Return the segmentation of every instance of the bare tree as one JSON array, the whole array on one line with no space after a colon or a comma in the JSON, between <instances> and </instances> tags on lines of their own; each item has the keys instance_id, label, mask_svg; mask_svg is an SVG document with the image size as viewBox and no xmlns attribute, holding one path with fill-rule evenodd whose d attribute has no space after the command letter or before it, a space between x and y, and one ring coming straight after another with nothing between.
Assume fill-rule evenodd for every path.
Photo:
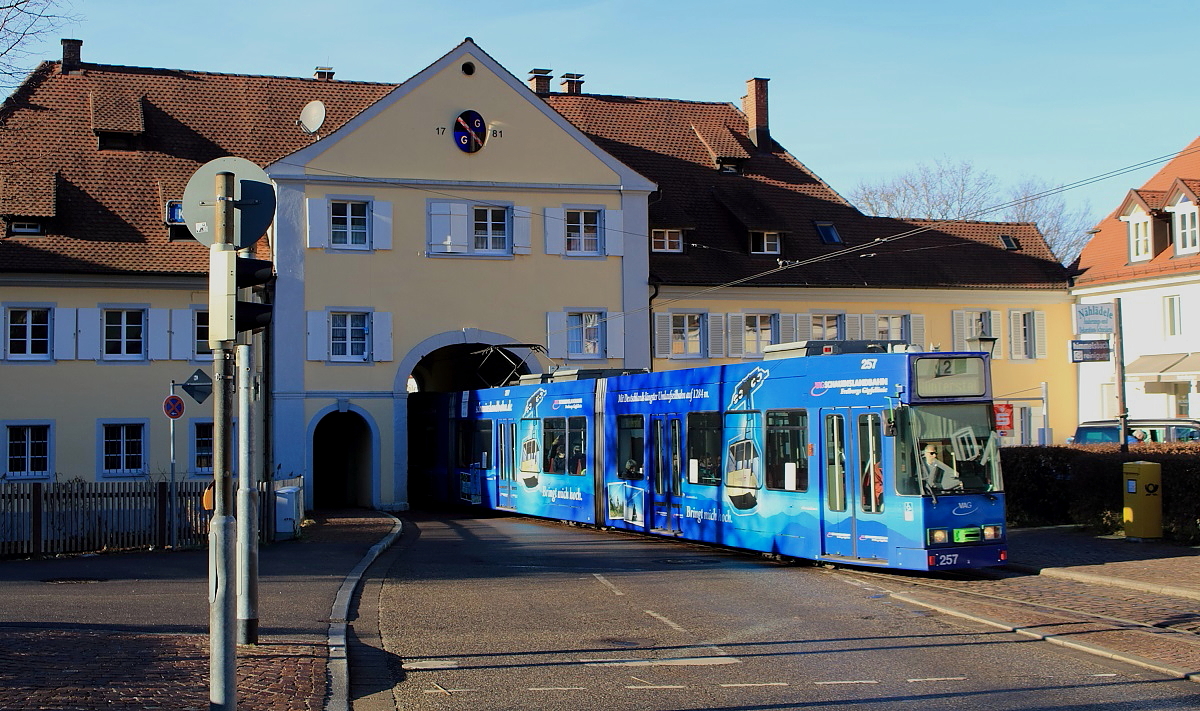
<instances>
[{"instance_id":1,"label":"bare tree","mask_svg":"<svg viewBox=\"0 0 1200 711\"><path fill-rule=\"evenodd\" d=\"M0 0L0 84L14 86L20 82L29 71L28 61L33 52L28 49L30 42L55 31L76 18L68 12L69 6L65 0Z\"/></svg>"},{"instance_id":2,"label":"bare tree","mask_svg":"<svg viewBox=\"0 0 1200 711\"><path fill-rule=\"evenodd\" d=\"M1094 224L1089 203L1071 211L1060 193L1054 191L1053 186L1037 178L1027 177L1007 190L1000 189L998 179L989 172L976 169L971 162L940 159L930 164L918 164L916 168L889 181L877 184L860 183L850 194L851 201L868 214L906 218L943 219L986 219L1016 222L1035 222L1054 253L1064 264L1073 261L1089 237L1087 230Z\"/></svg>"}]
</instances>

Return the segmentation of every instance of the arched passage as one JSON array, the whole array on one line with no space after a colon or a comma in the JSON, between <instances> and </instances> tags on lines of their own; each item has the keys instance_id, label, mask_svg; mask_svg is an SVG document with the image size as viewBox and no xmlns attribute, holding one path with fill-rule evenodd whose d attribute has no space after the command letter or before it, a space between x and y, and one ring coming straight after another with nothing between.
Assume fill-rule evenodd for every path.
<instances>
[{"instance_id":1,"label":"arched passage","mask_svg":"<svg viewBox=\"0 0 1200 711\"><path fill-rule=\"evenodd\" d=\"M371 435L369 426L362 416L352 411L335 411L325 415L316 426L313 436L313 508L326 509L372 506Z\"/></svg>"}]
</instances>

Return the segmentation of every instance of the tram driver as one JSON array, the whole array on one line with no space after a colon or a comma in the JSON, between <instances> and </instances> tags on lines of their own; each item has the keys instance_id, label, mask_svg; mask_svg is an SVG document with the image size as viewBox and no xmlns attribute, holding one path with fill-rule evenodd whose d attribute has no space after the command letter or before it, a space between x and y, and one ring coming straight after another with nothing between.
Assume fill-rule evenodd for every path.
<instances>
[{"instance_id":1,"label":"tram driver","mask_svg":"<svg viewBox=\"0 0 1200 711\"><path fill-rule=\"evenodd\" d=\"M949 490L961 487L962 483L954 469L946 464L940 459L937 445L932 442L926 442L922 449L922 459L927 475L927 481L932 488L944 490Z\"/></svg>"}]
</instances>

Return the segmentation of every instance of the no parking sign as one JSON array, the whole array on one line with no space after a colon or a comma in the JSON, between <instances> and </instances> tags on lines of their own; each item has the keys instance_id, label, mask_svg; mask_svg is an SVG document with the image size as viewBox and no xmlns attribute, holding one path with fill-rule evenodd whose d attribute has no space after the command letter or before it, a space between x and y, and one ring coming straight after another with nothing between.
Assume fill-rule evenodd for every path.
<instances>
[{"instance_id":1,"label":"no parking sign","mask_svg":"<svg viewBox=\"0 0 1200 711\"><path fill-rule=\"evenodd\" d=\"M167 417L174 420L179 418L183 415L185 407L184 401L181 397L172 394L166 398L163 403L163 410Z\"/></svg>"}]
</instances>

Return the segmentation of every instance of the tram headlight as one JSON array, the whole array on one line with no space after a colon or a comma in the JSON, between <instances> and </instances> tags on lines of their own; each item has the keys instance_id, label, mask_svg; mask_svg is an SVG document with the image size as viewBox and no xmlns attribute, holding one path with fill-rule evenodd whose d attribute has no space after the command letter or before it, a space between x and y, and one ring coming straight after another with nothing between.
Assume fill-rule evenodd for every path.
<instances>
[{"instance_id":1,"label":"tram headlight","mask_svg":"<svg viewBox=\"0 0 1200 711\"><path fill-rule=\"evenodd\" d=\"M950 534L948 529L927 529L927 542L932 545L949 543L950 538Z\"/></svg>"},{"instance_id":2,"label":"tram headlight","mask_svg":"<svg viewBox=\"0 0 1200 711\"><path fill-rule=\"evenodd\" d=\"M982 527L982 531L984 540L1000 540L1003 536L1003 525L986 525Z\"/></svg>"}]
</instances>

